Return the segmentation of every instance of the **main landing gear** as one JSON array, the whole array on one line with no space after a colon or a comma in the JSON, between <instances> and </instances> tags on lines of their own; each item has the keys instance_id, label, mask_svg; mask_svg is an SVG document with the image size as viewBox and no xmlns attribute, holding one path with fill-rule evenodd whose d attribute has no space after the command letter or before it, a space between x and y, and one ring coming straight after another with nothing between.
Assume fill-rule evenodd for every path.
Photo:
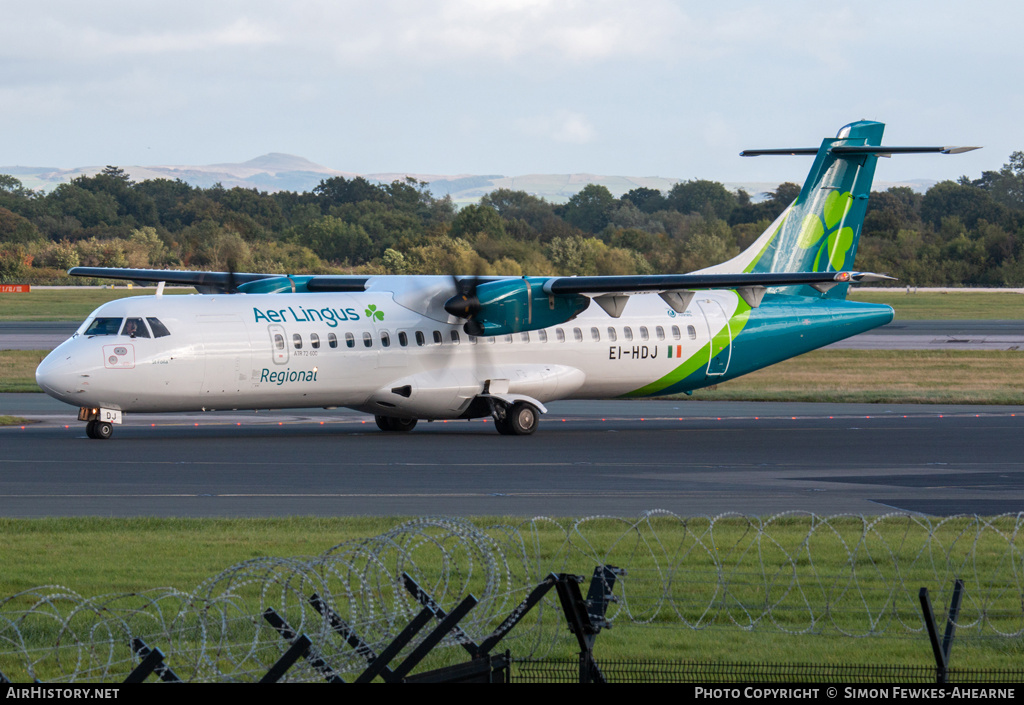
<instances>
[{"instance_id":1,"label":"main landing gear","mask_svg":"<svg viewBox=\"0 0 1024 705\"><path fill-rule=\"evenodd\" d=\"M470 406L459 418L466 419L483 418L489 416L493 418L496 430L503 435L525 436L533 434L537 429L542 411L546 411L540 402L521 395L496 395L484 394L475 398ZM417 419L409 419L383 415L375 415L375 423L384 432L409 432L417 425Z\"/></svg>"},{"instance_id":2,"label":"main landing gear","mask_svg":"<svg viewBox=\"0 0 1024 705\"><path fill-rule=\"evenodd\" d=\"M530 435L536 431L539 420L539 410L529 402L519 401L509 406L502 404L495 404L493 416L496 428L501 435Z\"/></svg>"},{"instance_id":3,"label":"main landing gear","mask_svg":"<svg viewBox=\"0 0 1024 705\"><path fill-rule=\"evenodd\" d=\"M375 415L375 420L377 425L382 431L391 432L409 432L417 425L417 419L406 419L379 415Z\"/></svg>"}]
</instances>

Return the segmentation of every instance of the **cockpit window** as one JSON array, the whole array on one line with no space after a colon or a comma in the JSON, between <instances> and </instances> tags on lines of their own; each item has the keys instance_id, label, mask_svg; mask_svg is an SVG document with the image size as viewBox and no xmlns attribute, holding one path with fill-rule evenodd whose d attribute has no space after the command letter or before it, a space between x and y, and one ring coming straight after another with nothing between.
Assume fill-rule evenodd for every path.
<instances>
[{"instance_id":1,"label":"cockpit window","mask_svg":"<svg viewBox=\"0 0 1024 705\"><path fill-rule=\"evenodd\" d=\"M148 317L147 320L155 338L165 337L171 335L170 331L166 327L158 318L152 317Z\"/></svg>"},{"instance_id":2,"label":"cockpit window","mask_svg":"<svg viewBox=\"0 0 1024 705\"><path fill-rule=\"evenodd\" d=\"M96 318L89 326L84 334L90 336L107 335L117 335L121 328L123 318Z\"/></svg>"},{"instance_id":3,"label":"cockpit window","mask_svg":"<svg viewBox=\"0 0 1024 705\"><path fill-rule=\"evenodd\" d=\"M147 338L151 337L145 324L141 318L127 318L121 333L121 335L133 338Z\"/></svg>"}]
</instances>

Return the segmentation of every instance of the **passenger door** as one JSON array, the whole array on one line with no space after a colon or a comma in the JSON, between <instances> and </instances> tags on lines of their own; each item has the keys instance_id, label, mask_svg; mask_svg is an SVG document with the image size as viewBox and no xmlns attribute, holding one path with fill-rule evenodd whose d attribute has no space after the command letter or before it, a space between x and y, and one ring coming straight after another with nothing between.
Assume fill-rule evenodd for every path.
<instances>
[{"instance_id":1,"label":"passenger door","mask_svg":"<svg viewBox=\"0 0 1024 705\"><path fill-rule=\"evenodd\" d=\"M237 315L199 315L197 319L204 345L205 372L201 392L203 397L219 398L237 394L249 386L252 372L251 348L246 326Z\"/></svg>"},{"instance_id":2,"label":"passenger door","mask_svg":"<svg viewBox=\"0 0 1024 705\"><path fill-rule=\"evenodd\" d=\"M708 377L721 376L727 372L731 358L732 344L731 330L728 318L722 306L713 299L699 299L697 302L707 325L711 342L710 357L706 374ZM715 355L716 344L724 344L721 350Z\"/></svg>"}]
</instances>

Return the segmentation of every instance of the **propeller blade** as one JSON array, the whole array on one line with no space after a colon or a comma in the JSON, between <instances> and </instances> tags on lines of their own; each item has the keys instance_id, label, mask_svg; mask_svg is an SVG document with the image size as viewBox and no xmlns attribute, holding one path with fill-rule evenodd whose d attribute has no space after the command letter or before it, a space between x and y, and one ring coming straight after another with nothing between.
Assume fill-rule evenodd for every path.
<instances>
[{"instance_id":1,"label":"propeller blade","mask_svg":"<svg viewBox=\"0 0 1024 705\"><path fill-rule=\"evenodd\" d=\"M476 276L459 279L453 276L457 293L444 304L445 311L454 317L467 319L471 320L480 310L480 303L475 291L481 280ZM472 333L467 330L470 335L477 335L477 333Z\"/></svg>"},{"instance_id":2,"label":"propeller blade","mask_svg":"<svg viewBox=\"0 0 1024 705\"><path fill-rule=\"evenodd\" d=\"M236 275L237 267L237 263L234 258L230 258L227 263L228 265L228 272L227 283L225 289L226 293L231 294L236 294L238 291L238 285Z\"/></svg>"}]
</instances>

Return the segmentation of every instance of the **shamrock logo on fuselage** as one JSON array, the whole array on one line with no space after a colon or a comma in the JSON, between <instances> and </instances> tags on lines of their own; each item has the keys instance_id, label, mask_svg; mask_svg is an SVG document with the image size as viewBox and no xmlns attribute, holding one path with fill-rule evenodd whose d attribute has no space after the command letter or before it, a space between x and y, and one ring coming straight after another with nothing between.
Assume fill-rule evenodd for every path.
<instances>
[{"instance_id":1,"label":"shamrock logo on fuselage","mask_svg":"<svg viewBox=\"0 0 1024 705\"><path fill-rule=\"evenodd\" d=\"M366 317L372 320L381 321L384 319L384 312L377 310L376 305L371 304L366 308L365 313Z\"/></svg>"},{"instance_id":2,"label":"shamrock logo on fuselage","mask_svg":"<svg viewBox=\"0 0 1024 705\"><path fill-rule=\"evenodd\" d=\"M817 254L814 261L814 271L823 271L829 264L836 271L842 271L848 253L852 248L854 237L853 227L839 227L853 204L852 194L847 192L830 191L826 197L821 218L814 211L804 217L797 245L803 249L817 248Z\"/></svg>"}]
</instances>

